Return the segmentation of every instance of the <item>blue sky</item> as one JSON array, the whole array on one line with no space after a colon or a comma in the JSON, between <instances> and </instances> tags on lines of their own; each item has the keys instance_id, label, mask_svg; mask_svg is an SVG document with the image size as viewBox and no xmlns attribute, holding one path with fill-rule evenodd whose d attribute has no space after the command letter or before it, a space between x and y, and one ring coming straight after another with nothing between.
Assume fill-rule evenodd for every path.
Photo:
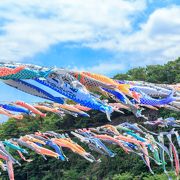
<instances>
[{"instance_id":1,"label":"blue sky","mask_svg":"<svg viewBox=\"0 0 180 180\"><path fill-rule=\"evenodd\" d=\"M51 67L53 66L69 68L79 70L90 71L107 75L111 77L117 73L126 72L128 69L139 66L144 66L150 64L163 64L170 60L173 60L180 56L180 1L178 0L91 0L52 0L46 0L42 2L41 0L20 0L16 1L12 0L0 1L0 47L1 61L12 61L42 65ZM13 100L17 98L28 101L30 97L2 85L0 97L2 101L7 100Z\"/></svg>"}]
</instances>

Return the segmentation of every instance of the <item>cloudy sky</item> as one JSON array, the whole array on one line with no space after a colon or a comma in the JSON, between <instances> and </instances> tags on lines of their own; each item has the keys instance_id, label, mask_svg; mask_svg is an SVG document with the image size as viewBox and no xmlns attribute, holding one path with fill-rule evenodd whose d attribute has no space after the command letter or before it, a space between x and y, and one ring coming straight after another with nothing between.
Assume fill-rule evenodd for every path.
<instances>
[{"instance_id":1,"label":"cloudy sky","mask_svg":"<svg viewBox=\"0 0 180 180\"><path fill-rule=\"evenodd\" d=\"M39 65L64 67L101 73L112 76L119 72L125 72L129 69L136 66L144 66L148 64L161 64L174 59L180 56L180 0L85 0L15 0L5 0L0 2L0 61L12 61L33 63ZM18 98L24 98L24 93L19 95L12 89L1 86L1 99L4 100L4 93L8 100L14 98L14 92Z\"/></svg>"},{"instance_id":2,"label":"cloudy sky","mask_svg":"<svg viewBox=\"0 0 180 180\"><path fill-rule=\"evenodd\" d=\"M42 2L42 0L17 0L19 1L10 0L0 1L0 57L1 61L17 61L34 63L40 65L65 67L102 73L111 76L118 72L124 72L128 69L135 66L143 66L147 64L161 64L174 59L180 55L180 0L97 0L46 0Z\"/></svg>"}]
</instances>

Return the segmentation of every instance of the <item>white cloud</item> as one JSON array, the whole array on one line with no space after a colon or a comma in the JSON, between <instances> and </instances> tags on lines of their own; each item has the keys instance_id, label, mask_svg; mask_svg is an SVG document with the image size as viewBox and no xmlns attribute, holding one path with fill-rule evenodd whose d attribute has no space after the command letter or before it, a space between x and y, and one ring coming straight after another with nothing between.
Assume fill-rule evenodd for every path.
<instances>
[{"instance_id":1,"label":"white cloud","mask_svg":"<svg viewBox=\"0 0 180 180\"><path fill-rule=\"evenodd\" d=\"M145 61L149 59L150 56L153 61L153 58L162 62L164 62L168 60L171 60L179 56L180 56L180 22L179 13L180 15L180 6L173 6L171 7L159 9L153 12L145 23L141 25L141 30L129 36L126 36L122 41L123 45L119 46L119 51L124 51L133 53L134 52L138 52L140 55L140 57L143 57Z\"/></svg>"},{"instance_id":2,"label":"white cloud","mask_svg":"<svg viewBox=\"0 0 180 180\"><path fill-rule=\"evenodd\" d=\"M140 25L140 30L132 33L123 35L116 32L115 38L104 40L97 42L85 43L84 45L95 49L102 48L108 49L116 53L116 60L118 59L122 62L121 55L125 53L130 57L126 57L124 63L129 60L129 64L134 64L134 66L140 66L150 64L161 64L166 62L170 60L173 60L180 56L180 20L179 16L180 12L180 6L172 6L155 10L148 18L146 22Z\"/></svg>"},{"instance_id":3,"label":"white cloud","mask_svg":"<svg viewBox=\"0 0 180 180\"><path fill-rule=\"evenodd\" d=\"M87 67L73 67L73 70L82 71L86 71L96 73L103 74L107 74L107 75L112 73L114 71L119 71L119 72L124 70L125 69L126 69L125 65L122 63L115 62L111 61L104 61L106 62L96 64L95 66Z\"/></svg>"},{"instance_id":4,"label":"white cloud","mask_svg":"<svg viewBox=\"0 0 180 180\"><path fill-rule=\"evenodd\" d=\"M10 0L0 1L0 19L6 20L0 31L3 32L0 36L0 43L4 45L0 47L1 58L16 60L21 60L26 57L31 57L37 53L46 51L53 44L70 41L86 43L92 43L92 46L99 42L106 40L114 39L118 31L121 34L132 31L132 25L131 27L132 18L129 17L144 10L146 6L145 0L136 0L132 1L116 0L113 1L109 0L89 0L85 1L81 0L57 0L47 1L33 0L20 0L16 1Z\"/></svg>"}]
</instances>

